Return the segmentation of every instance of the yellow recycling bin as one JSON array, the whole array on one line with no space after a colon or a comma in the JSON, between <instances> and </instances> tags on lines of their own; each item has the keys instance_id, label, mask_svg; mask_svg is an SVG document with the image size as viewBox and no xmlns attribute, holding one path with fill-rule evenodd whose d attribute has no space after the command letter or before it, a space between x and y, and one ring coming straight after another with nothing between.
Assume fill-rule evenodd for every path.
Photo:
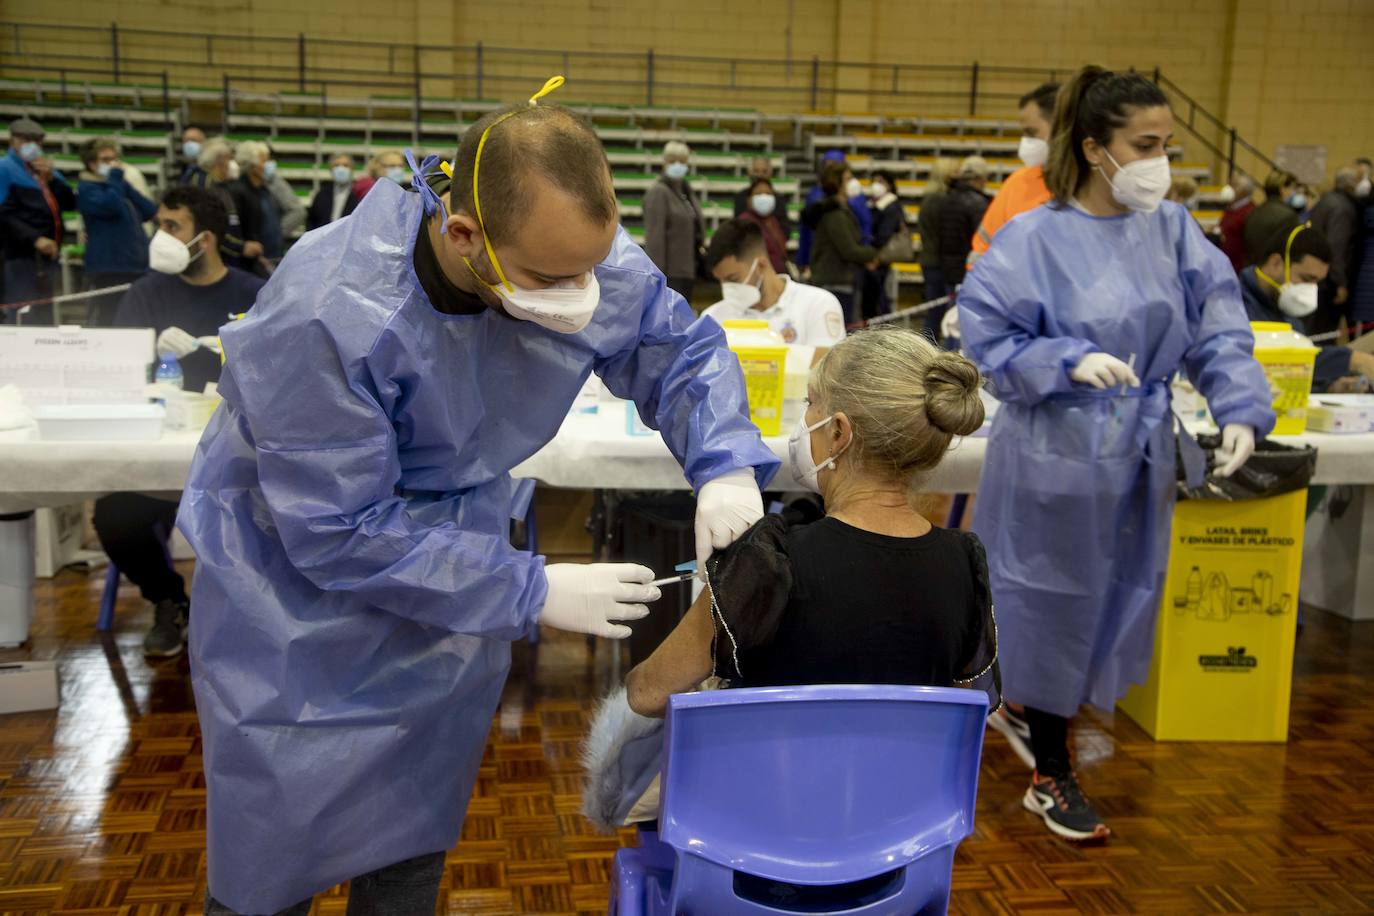
<instances>
[{"instance_id":1,"label":"yellow recycling bin","mask_svg":"<svg viewBox=\"0 0 1374 916\"><path fill-rule=\"evenodd\" d=\"M1165 594L1157 625L1153 658L1148 681L1131 689L1118 706L1157 740L1284 742L1287 735L1307 491L1303 489L1275 497L1242 501L1184 500L1176 505Z\"/></svg>"},{"instance_id":2,"label":"yellow recycling bin","mask_svg":"<svg viewBox=\"0 0 1374 916\"><path fill-rule=\"evenodd\" d=\"M1318 348L1285 322L1252 322L1251 326L1255 336L1255 357L1263 367L1274 399L1272 405L1277 415L1277 421L1273 435L1299 435L1305 432L1307 423L1307 411L1314 374L1314 366Z\"/></svg>"},{"instance_id":3,"label":"yellow recycling bin","mask_svg":"<svg viewBox=\"0 0 1374 916\"><path fill-rule=\"evenodd\" d=\"M765 437L780 435L784 402L786 362L789 348L780 336L771 331L767 322L760 320L728 320L723 323L729 347L739 359L745 380L751 420Z\"/></svg>"}]
</instances>

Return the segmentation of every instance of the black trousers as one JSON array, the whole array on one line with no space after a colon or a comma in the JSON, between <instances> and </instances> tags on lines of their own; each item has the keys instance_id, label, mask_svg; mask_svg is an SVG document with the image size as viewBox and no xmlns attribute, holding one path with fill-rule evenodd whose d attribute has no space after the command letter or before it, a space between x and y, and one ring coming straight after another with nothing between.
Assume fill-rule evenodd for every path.
<instances>
[{"instance_id":1,"label":"black trousers","mask_svg":"<svg viewBox=\"0 0 1374 916\"><path fill-rule=\"evenodd\" d=\"M155 604L164 600L187 601L184 580L167 562L166 544L175 522L178 503L134 493L114 493L97 500L93 520L95 529L102 547L122 573L139 588L145 600Z\"/></svg>"},{"instance_id":2,"label":"black trousers","mask_svg":"<svg viewBox=\"0 0 1374 916\"><path fill-rule=\"evenodd\" d=\"M347 916L420 916L433 913L443 873L445 852L421 855L357 877L351 880ZM211 897L207 891L204 913L208 916L241 916ZM314 899L310 898L278 912L272 916L308 916Z\"/></svg>"}]
</instances>

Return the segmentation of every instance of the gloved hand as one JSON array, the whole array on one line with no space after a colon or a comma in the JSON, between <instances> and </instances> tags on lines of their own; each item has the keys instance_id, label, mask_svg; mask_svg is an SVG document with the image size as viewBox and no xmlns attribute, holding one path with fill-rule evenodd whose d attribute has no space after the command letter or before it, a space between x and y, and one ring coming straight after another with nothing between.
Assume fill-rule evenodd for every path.
<instances>
[{"instance_id":1,"label":"gloved hand","mask_svg":"<svg viewBox=\"0 0 1374 916\"><path fill-rule=\"evenodd\" d=\"M200 345L197 339L184 330L178 327L169 327L158 335L156 343L157 354L171 353L179 359L184 357L195 351Z\"/></svg>"},{"instance_id":2,"label":"gloved hand","mask_svg":"<svg viewBox=\"0 0 1374 916\"><path fill-rule=\"evenodd\" d=\"M552 564L545 568L548 585L547 599L539 617L540 622L558 629L623 640L631 634L631 628L612 622L641 619L649 614L646 602L656 601L662 596L658 588L647 585L655 577L651 569L635 564L596 563L592 564Z\"/></svg>"},{"instance_id":3,"label":"gloved hand","mask_svg":"<svg viewBox=\"0 0 1374 916\"><path fill-rule=\"evenodd\" d=\"M943 339L957 339L961 338L958 310L957 306L952 306L947 309L942 319L940 327L940 332Z\"/></svg>"},{"instance_id":4,"label":"gloved hand","mask_svg":"<svg viewBox=\"0 0 1374 916\"><path fill-rule=\"evenodd\" d=\"M702 575L706 572L706 562L713 550L728 547L763 516L762 496L752 469L737 469L716 478L703 485L698 495L695 522L695 538L697 569Z\"/></svg>"},{"instance_id":5,"label":"gloved hand","mask_svg":"<svg viewBox=\"0 0 1374 916\"><path fill-rule=\"evenodd\" d=\"M1139 387L1141 383L1135 373L1126 363L1115 357L1101 352L1087 354L1070 372L1070 377L1073 381L1088 385L1101 390L1128 385L1132 387Z\"/></svg>"},{"instance_id":6,"label":"gloved hand","mask_svg":"<svg viewBox=\"0 0 1374 916\"><path fill-rule=\"evenodd\" d=\"M1254 454L1256 443L1256 434L1254 428L1244 424L1227 424L1222 431L1222 443L1216 454L1218 465L1213 472L1216 476L1225 478L1235 473Z\"/></svg>"},{"instance_id":7,"label":"gloved hand","mask_svg":"<svg viewBox=\"0 0 1374 916\"><path fill-rule=\"evenodd\" d=\"M210 350L216 353L222 353L222 346L220 337L216 335L198 337L196 340L200 347Z\"/></svg>"}]
</instances>

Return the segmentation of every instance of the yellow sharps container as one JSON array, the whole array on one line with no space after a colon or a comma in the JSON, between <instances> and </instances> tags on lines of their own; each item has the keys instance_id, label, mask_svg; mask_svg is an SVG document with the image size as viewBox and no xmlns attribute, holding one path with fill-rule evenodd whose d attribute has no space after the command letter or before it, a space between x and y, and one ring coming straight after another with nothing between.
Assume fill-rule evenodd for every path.
<instances>
[{"instance_id":1,"label":"yellow sharps container","mask_svg":"<svg viewBox=\"0 0 1374 916\"><path fill-rule=\"evenodd\" d=\"M781 337L772 331L765 320L728 320L723 323L729 347L739 359L745 380L751 419L765 437L780 435L783 412L785 372L788 347Z\"/></svg>"},{"instance_id":2,"label":"yellow sharps container","mask_svg":"<svg viewBox=\"0 0 1374 916\"><path fill-rule=\"evenodd\" d=\"M1255 338L1255 356L1264 368L1273 396L1273 407L1278 417L1274 435L1296 435L1305 432L1307 421L1307 409L1314 372L1315 358L1319 348L1285 322L1251 322Z\"/></svg>"}]
</instances>

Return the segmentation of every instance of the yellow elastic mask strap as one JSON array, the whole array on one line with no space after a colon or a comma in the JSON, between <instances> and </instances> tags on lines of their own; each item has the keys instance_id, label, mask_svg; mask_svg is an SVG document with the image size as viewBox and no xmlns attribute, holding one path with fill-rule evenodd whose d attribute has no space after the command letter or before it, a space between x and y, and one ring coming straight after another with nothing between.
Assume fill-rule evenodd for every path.
<instances>
[{"instance_id":1,"label":"yellow elastic mask strap","mask_svg":"<svg viewBox=\"0 0 1374 916\"><path fill-rule=\"evenodd\" d=\"M513 286L505 276L485 228L480 206L479 187L479 173L481 156L491 131L501 123L519 113L519 109L508 113L495 121L484 130L479 142L473 166L473 189L474 209L479 228L482 232L486 251L501 285L509 291L513 291ZM529 99L527 108L536 106L539 100L563 85L566 79L562 76L556 75L547 80L543 87ZM498 288L482 280L470 263L469 268L480 281L494 290ZM443 170L452 178L450 166Z\"/></svg>"},{"instance_id":2,"label":"yellow elastic mask strap","mask_svg":"<svg viewBox=\"0 0 1374 916\"><path fill-rule=\"evenodd\" d=\"M1310 221L1294 228L1289 235L1286 242L1284 258L1284 280L1285 284L1291 284L1291 249L1296 236L1305 229L1310 228L1311 224Z\"/></svg>"}]
</instances>

